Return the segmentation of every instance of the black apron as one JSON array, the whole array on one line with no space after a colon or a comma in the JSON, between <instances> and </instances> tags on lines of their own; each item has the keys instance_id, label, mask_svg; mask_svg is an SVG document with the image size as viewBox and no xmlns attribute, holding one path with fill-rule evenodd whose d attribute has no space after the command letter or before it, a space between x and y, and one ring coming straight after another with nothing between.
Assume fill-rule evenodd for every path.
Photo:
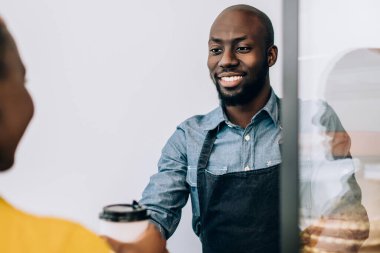
<instances>
[{"instance_id":1,"label":"black apron","mask_svg":"<svg viewBox=\"0 0 380 253\"><path fill-rule=\"evenodd\" d=\"M214 175L205 170L217 135L217 128L208 132L204 142L198 163L197 179L199 203L200 207L200 238L202 242L203 253L275 253L279 252L279 165L274 166L262 169L229 173L221 175Z\"/></svg>"}]
</instances>

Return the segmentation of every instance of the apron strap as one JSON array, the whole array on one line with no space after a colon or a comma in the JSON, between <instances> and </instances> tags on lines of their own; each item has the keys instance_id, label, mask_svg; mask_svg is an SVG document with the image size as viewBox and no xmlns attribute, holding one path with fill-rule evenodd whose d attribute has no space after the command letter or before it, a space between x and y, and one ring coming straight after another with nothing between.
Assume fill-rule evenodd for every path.
<instances>
[{"instance_id":1,"label":"apron strap","mask_svg":"<svg viewBox=\"0 0 380 253\"><path fill-rule=\"evenodd\" d=\"M208 131L204 142L202 147L198 162L198 170L203 169L205 169L209 160L216 137L219 127L215 127L217 128Z\"/></svg>"}]
</instances>

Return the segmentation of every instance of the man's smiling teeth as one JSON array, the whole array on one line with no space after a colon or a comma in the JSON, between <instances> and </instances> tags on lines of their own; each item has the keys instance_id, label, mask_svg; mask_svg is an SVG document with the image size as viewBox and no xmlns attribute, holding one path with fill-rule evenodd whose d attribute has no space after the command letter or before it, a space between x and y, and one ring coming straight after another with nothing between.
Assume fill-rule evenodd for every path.
<instances>
[{"instance_id":1,"label":"man's smiling teeth","mask_svg":"<svg viewBox=\"0 0 380 253\"><path fill-rule=\"evenodd\" d=\"M234 81L236 81L242 79L242 76L231 76L227 77L222 77L221 80L229 82Z\"/></svg>"}]
</instances>

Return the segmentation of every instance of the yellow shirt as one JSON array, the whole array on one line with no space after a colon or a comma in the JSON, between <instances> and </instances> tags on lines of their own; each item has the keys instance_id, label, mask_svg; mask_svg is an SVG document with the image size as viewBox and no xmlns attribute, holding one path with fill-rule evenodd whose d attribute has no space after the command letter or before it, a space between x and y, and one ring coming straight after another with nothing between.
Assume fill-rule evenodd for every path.
<instances>
[{"instance_id":1,"label":"yellow shirt","mask_svg":"<svg viewBox=\"0 0 380 253\"><path fill-rule=\"evenodd\" d=\"M14 208L0 197L0 253L83 253L87 252L96 253L110 253L111 251L107 244L99 237L78 224L60 219L39 217L30 215Z\"/></svg>"}]
</instances>

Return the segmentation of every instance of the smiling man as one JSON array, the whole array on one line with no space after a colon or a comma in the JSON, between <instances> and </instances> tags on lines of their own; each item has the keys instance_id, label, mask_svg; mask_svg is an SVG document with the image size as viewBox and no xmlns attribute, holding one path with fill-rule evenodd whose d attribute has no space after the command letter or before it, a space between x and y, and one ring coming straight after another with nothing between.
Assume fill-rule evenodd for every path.
<instances>
[{"instance_id":1,"label":"smiling man","mask_svg":"<svg viewBox=\"0 0 380 253\"><path fill-rule=\"evenodd\" d=\"M150 183L145 190L141 202L150 209L152 219L160 228L165 237L169 239L180 221L181 208L186 204L189 194L191 196L193 213L193 229L202 241L203 253L222 252L278 252L278 168L281 161L279 144L280 136L279 111L276 96L270 87L269 68L275 64L277 59L277 48L274 44L274 34L270 19L261 11L253 7L245 5L236 5L225 9L215 20L210 31L208 65L210 76L216 87L221 103L216 109L206 115L194 116L180 124L163 149L159 164L159 172L151 177Z\"/></svg>"},{"instance_id":2,"label":"smiling man","mask_svg":"<svg viewBox=\"0 0 380 253\"><path fill-rule=\"evenodd\" d=\"M194 232L200 237L203 253L266 253L279 252L279 184L278 179L281 160L280 146L281 138L280 107L279 99L270 86L269 69L276 63L278 50L274 43L274 34L271 22L267 15L252 6L244 5L236 5L223 10L215 20L211 27L208 44L209 48L208 65L210 76L219 94L220 104L216 109L205 115L199 115L189 118L179 125L164 147L158 166L159 171L151 179L143 194L141 202L150 210L152 221L157 225L164 236L168 238L173 234L180 220L182 207L186 204L189 194L192 202L193 219L192 223ZM335 113L326 106L326 112L322 118L329 131L335 132L338 128L346 138L344 142L338 142L345 147L338 149L332 147L332 153L337 157L344 158L349 156L349 139ZM360 206L360 198L351 198Z\"/></svg>"},{"instance_id":3,"label":"smiling man","mask_svg":"<svg viewBox=\"0 0 380 253\"><path fill-rule=\"evenodd\" d=\"M267 103L271 90L269 76L269 68L275 64L277 59L277 48L274 44L274 34L272 25L270 19L262 12L252 7L241 5L228 8L219 15L214 22L211 28L209 42L209 49L208 66L211 78L215 84L222 104L229 119L234 123L244 128L247 127L253 116Z\"/></svg>"}]
</instances>

